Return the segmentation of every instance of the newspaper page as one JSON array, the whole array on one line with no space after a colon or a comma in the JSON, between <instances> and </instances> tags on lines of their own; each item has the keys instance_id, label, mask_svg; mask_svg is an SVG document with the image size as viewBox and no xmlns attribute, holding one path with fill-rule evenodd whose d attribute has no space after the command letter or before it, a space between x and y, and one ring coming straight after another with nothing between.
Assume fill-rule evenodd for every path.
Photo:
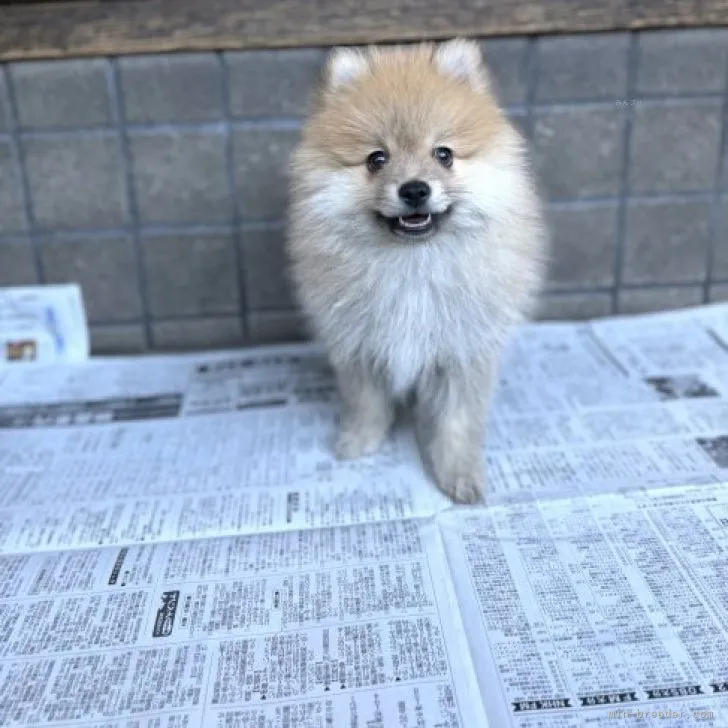
<instances>
[{"instance_id":1,"label":"newspaper page","mask_svg":"<svg viewBox=\"0 0 728 728\"><path fill-rule=\"evenodd\" d=\"M488 509L450 510L438 518L490 726L522 728L560 728L610 726L728 726L728 408L728 307L718 306L675 313L573 325L537 326L517 340L493 419L489 455L491 480L511 491Z\"/></svg>"},{"instance_id":2,"label":"newspaper page","mask_svg":"<svg viewBox=\"0 0 728 728\"><path fill-rule=\"evenodd\" d=\"M186 726L361 726L485 726L485 720L436 525L415 518L328 528L316 528L122 547L8 554L1 557L0 725Z\"/></svg>"},{"instance_id":3,"label":"newspaper page","mask_svg":"<svg viewBox=\"0 0 728 728\"><path fill-rule=\"evenodd\" d=\"M89 337L86 322L86 315L80 287L74 284L32 287L0 288L0 378L3 369L13 365L33 363L50 364L63 361L78 362L87 359L89 355Z\"/></svg>"},{"instance_id":4,"label":"newspaper page","mask_svg":"<svg viewBox=\"0 0 728 728\"><path fill-rule=\"evenodd\" d=\"M340 464L329 453L336 422L336 392L320 350L308 345L142 359L114 359L8 370L0 385L0 725L188 726L538 726L625 725L721 725L720 682L726 602L717 586L727 566L716 526L694 502L698 494L720 496L726 469L727 307L710 307L672 314L584 324L540 324L523 328L505 362L486 447L490 477L488 509L454 509L432 486L420 462L410 427L398 428L377 456ZM701 641L704 662L689 662L673 644L690 640L668 611L660 617L646 595L645 561L630 560L615 529L657 512L674 513L683 531L657 534L668 555L658 564L693 602L703 601L697 580L676 555L702 521L715 541L706 540L699 574L714 572L709 611L721 640ZM608 595L621 574L619 604L589 597L587 611L600 625L583 655L607 650L625 690L588 683L577 647L588 635L578 617L591 589ZM581 531L538 526L545 514L554 522L597 524L582 540L589 545L601 534L612 550L611 575L578 562L591 581L587 589L575 574L582 541L559 545ZM629 634L646 629L638 603L655 619L655 637L679 667L650 657L658 646ZM599 713L631 688L630 714ZM503 610L501 624L482 617L489 608ZM509 558L491 557L483 543L506 550ZM522 600L525 618L501 600ZM553 680L535 672L539 654ZM629 664L650 663L649 680ZM676 715L646 715L664 704ZM553 588L533 586L549 572ZM531 683L518 671L534 667Z\"/></svg>"},{"instance_id":5,"label":"newspaper page","mask_svg":"<svg viewBox=\"0 0 728 728\"><path fill-rule=\"evenodd\" d=\"M318 351L304 345L242 352L107 361L10 372L0 385L0 726L262 726L273 728L333 726L474 726L487 725L434 514L448 501L424 482L407 437L394 437L374 462L337 463L330 455L329 437L334 427L333 380Z\"/></svg>"},{"instance_id":6,"label":"newspaper page","mask_svg":"<svg viewBox=\"0 0 728 728\"><path fill-rule=\"evenodd\" d=\"M491 726L521 728L641 726L728 726L728 484L594 495L445 514L440 519L469 643Z\"/></svg>"}]
</instances>

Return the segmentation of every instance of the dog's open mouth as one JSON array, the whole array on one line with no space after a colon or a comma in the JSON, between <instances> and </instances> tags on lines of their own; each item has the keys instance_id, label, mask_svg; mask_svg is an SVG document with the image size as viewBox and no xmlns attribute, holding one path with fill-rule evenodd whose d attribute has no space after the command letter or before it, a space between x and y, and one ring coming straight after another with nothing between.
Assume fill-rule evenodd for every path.
<instances>
[{"instance_id":1,"label":"dog's open mouth","mask_svg":"<svg viewBox=\"0 0 728 728\"><path fill-rule=\"evenodd\" d=\"M385 217L378 213L378 217L386 223L390 231L399 235L413 238L426 235L434 229L442 217L449 213L449 209L442 213L417 213L405 216L395 217Z\"/></svg>"},{"instance_id":2,"label":"dog's open mouth","mask_svg":"<svg viewBox=\"0 0 728 728\"><path fill-rule=\"evenodd\" d=\"M426 233L433 229L435 222L432 214L413 214L408 216L393 218L394 226L396 231L405 233L409 235L418 235Z\"/></svg>"}]
</instances>

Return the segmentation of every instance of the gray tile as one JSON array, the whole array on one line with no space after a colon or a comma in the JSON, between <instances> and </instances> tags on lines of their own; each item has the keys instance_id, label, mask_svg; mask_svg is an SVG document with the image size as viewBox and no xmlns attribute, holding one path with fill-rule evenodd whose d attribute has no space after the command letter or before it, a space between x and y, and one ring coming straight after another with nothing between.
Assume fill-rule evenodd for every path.
<instances>
[{"instance_id":1,"label":"gray tile","mask_svg":"<svg viewBox=\"0 0 728 728\"><path fill-rule=\"evenodd\" d=\"M234 240L232 234L182 234L174 236L143 236L143 254L150 310L153 317L224 314L237 312L240 308Z\"/></svg>"},{"instance_id":2,"label":"gray tile","mask_svg":"<svg viewBox=\"0 0 728 728\"><path fill-rule=\"evenodd\" d=\"M724 278L728 279L728 197L721 202L720 217L716 234L716 238L713 243L713 265L712 278Z\"/></svg>"},{"instance_id":3,"label":"gray tile","mask_svg":"<svg viewBox=\"0 0 728 728\"><path fill-rule=\"evenodd\" d=\"M610 315L612 302L610 294L605 292L596 292L594 293L569 293L547 294L542 296L536 317L537 320L585 320Z\"/></svg>"},{"instance_id":4,"label":"gray tile","mask_svg":"<svg viewBox=\"0 0 728 728\"><path fill-rule=\"evenodd\" d=\"M624 110L618 107L612 109L578 108L536 111L533 138L533 154L538 175L549 198L579 198L616 195L619 191L623 141Z\"/></svg>"},{"instance_id":5,"label":"gray tile","mask_svg":"<svg viewBox=\"0 0 728 728\"><path fill-rule=\"evenodd\" d=\"M141 318L142 306L139 275L134 242L128 237L113 238L76 239L44 241L41 247L41 256L45 280L51 283L78 283L81 287L88 317L90 323L103 322L128 321Z\"/></svg>"},{"instance_id":6,"label":"gray tile","mask_svg":"<svg viewBox=\"0 0 728 728\"><path fill-rule=\"evenodd\" d=\"M0 64L0 132L4 132L10 129L10 115L7 87L5 75L3 72L3 68Z\"/></svg>"},{"instance_id":7,"label":"gray tile","mask_svg":"<svg viewBox=\"0 0 728 728\"><path fill-rule=\"evenodd\" d=\"M107 62L102 59L75 59L69 60L34 61L14 63L9 66L16 99L19 125L28 128L39 128L105 125L112 121L111 102L107 77Z\"/></svg>"},{"instance_id":8,"label":"gray tile","mask_svg":"<svg viewBox=\"0 0 728 728\"><path fill-rule=\"evenodd\" d=\"M263 50L232 52L225 55L229 76L230 109L234 117L287 116L299 116L305 114L309 95L316 82L324 61L324 52L316 49L290 49L286 50Z\"/></svg>"},{"instance_id":9,"label":"gray tile","mask_svg":"<svg viewBox=\"0 0 728 728\"><path fill-rule=\"evenodd\" d=\"M697 201L667 202L649 200L640 202L632 201L627 206L623 258L622 280L627 283L670 283L699 282L704 280L707 272L706 265L711 232L710 225L711 203Z\"/></svg>"},{"instance_id":10,"label":"gray tile","mask_svg":"<svg viewBox=\"0 0 728 728\"><path fill-rule=\"evenodd\" d=\"M718 283L710 285L709 289L709 302L728 302L728 283Z\"/></svg>"},{"instance_id":11,"label":"gray tile","mask_svg":"<svg viewBox=\"0 0 728 728\"><path fill-rule=\"evenodd\" d=\"M31 285L38 283L32 246L28 239L17 240L0 242L0 287Z\"/></svg>"},{"instance_id":12,"label":"gray tile","mask_svg":"<svg viewBox=\"0 0 728 728\"><path fill-rule=\"evenodd\" d=\"M126 193L117 136L113 134L96 134L89 136L24 138L25 158L36 221L42 228L110 228L125 224L128 220Z\"/></svg>"},{"instance_id":13,"label":"gray tile","mask_svg":"<svg viewBox=\"0 0 728 728\"><path fill-rule=\"evenodd\" d=\"M294 309L287 311L258 311L249 313L247 318L248 338L249 343L258 344L281 343L299 341L306 341L311 339L302 314Z\"/></svg>"},{"instance_id":14,"label":"gray tile","mask_svg":"<svg viewBox=\"0 0 728 728\"><path fill-rule=\"evenodd\" d=\"M241 216L248 219L265 219L280 218L284 217L287 201L287 170L291 155L300 133L298 129L280 128L259 129L239 128L234 131L234 158Z\"/></svg>"},{"instance_id":15,"label":"gray tile","mask_svg":"<svg viewBox=\"0 0 728 728\"><path fill-rule=\"evenodd\" d=\"M27 228L25 211L21 195L21 184L18 166L10 142L0 140L0 233L23 231Z\"/></svg>"},{"instance_id":16,"label":"gray tile","mask_svg":"<svg viewBox=\"0 0 728 728\"><path fill-rule=\"evenodd\" d=\"M97 325L90 326L91 350L92 356L107 356L143 353L146 349L145 329L142 323L137 324Z\"/></svg>"},{"instance_id":17,"label":"gray tile","mask_svg":"<svg viewBox=\"0 0 728 728\"><path fill-rule=\"evenodd\" d=\"M605 33L570 36L557 36L542 38L537 41L538 83L535 100L546 102L582 100L623 100L626 92L629 39L626 33Z\"/></svg>"},{"instance_id":18,"label":"gray tile","mask_svg":"<svg viewBox=\"0 0 728 728\"><path fill-rule=\"evenodd\" d=\"M657 105L642 103L635 106L633 131L631 141L631 162L629 172L630 191L638 193L675 192L709 189L714 186L716 163L719 153L721 126L721 107L719 101L695 103L688 105Z\"/></svg>"},{"instance_id":19,"label":"gray tile","mask_svg":"<svg viewBox=\"0 0 728 728\"><path fill-rule=\"evenodd\" d=\"M240 318L228 317L224 318L211 318L170 321L152 321L152 329L153 349L160 351L190 351L210 349L223 349L241 346L244 342L242 322Z\"/></svg>"},{"instance_id":20,"label":"gray tile","mask_svg":"<svg viewBox=\"0 0 728 728\"><path fill-rule=\"evenodd\" d=\"M291 289L287 275L287 262L284 251L285 231L282 227L273 229L243 230L241 234L244 263L246 301L249 309L288 309L294 306Z\"/></svg>"},{"instance_id":21,"label":"gray tile","mask_svg":"<svg viewBox=\"0 0 728 728\"><path fill-rule=\"evenodd\" d=\"M525 103L526 99L528 78L527 57L528 40L522 38L499 38L485 40L481 44L486 64L491 76L492 82L501 105L521 104Z\"/></svg>"},{"instance_id":22,"label":"gray tile","mask_svg":"<svg viewBox=\"0 0 728 728\"><path fill-rule=\"evenodd\" d=\"M606 287L612 284L614 279L614 245L617 221L617 203L600 203L586 206L547 208L547 217L552 240L552 248L549 287L553 289L599 287Z\"/></svg>"},{"instance_id":23,"label":"gray tile","mask_svg":"<svg viewBox=\"0 0 728 728\"><path fill-rule=\"evenodd\" d=\"M214 132L190 131L160 131L156 132L133 132L129 139L132 158L134 182L140 219L144 223L225 223L232 221L232 203L225 154L225 135Z\"/></svg>"},{"instance_id":24,"label":"gray tile","mask_svg":"<svg viewBox=\"0 0 728 728\"><path fill-rule=\"evenodd\" d=\"M638 94L678 95L682 93L721 93L725 85L726 61L728 57L728 32L723 29L681 29L677 30L662 30L640 33L638 43L638 69L636 87Z\"/></svg>"},{"instance_id":25,"label":"gray tile","mask_svg":"<svg viewBox=\"0 0 728 728\"><path fill-rule=\"evenodd\" d=\"M168 122L199 122L221 120L223 116L222 74L217 56L212 53L181 53L177 54L144 55L126 57L119 60L120 77L123 94L126 120L133 123Z\"/></svg>"},{"instance_id":26,"label":"gray tile","mask_svg":"<svg viewBox=\"0 0 728 728\"><path fill-rule=\"evenodd\" d=\"M620 314L635 314L655 312L666 310L685 308L701 304L703 299L703 289L700 285L690 287L665 287L645 289L625 289L618 292L618 310Z\"/></svg>"}]
</instances>

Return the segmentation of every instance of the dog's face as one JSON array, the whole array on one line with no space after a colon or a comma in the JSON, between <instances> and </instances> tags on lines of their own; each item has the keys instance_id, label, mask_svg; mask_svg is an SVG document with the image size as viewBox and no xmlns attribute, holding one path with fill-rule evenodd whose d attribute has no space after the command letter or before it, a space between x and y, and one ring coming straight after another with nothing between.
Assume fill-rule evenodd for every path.
<instances>
[{"instance_id":1,"label":"dog's face","mask_svg":"<svg viewBox=\"0 0 728 728\"><path fill-rule=\"evenodd\" d=\"M316 109L307 127L294 165L299 191L308 196L309 213L345 232L347 226L377 234L390 242L425 242L443 232L477 227L486 221L489 195L496 192L497 176L488 173L506 122L489 90L488 79L477 44L456 40L439 46L424 45L408 48L335 51L329 61Z\"/></svg>"}]
</instances>

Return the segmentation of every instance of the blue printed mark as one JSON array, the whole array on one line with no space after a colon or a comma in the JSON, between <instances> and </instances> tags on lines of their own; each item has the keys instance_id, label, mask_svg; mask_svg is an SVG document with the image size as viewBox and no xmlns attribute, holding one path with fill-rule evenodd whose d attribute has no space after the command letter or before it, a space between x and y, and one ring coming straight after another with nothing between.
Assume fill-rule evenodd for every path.
<instances>
[{"instance_id":1,"label":"blue printed mark","mask_svg":"<svg viewBox=\"0 0 728 728\"><path fill-rule=\"evenodd\" d=\"M46 325L52 336L55 342L56 349L58 353L62 353L65 349L65 341L54 310L51 306L45 309Z\"/></svg>"}]
</instances>

